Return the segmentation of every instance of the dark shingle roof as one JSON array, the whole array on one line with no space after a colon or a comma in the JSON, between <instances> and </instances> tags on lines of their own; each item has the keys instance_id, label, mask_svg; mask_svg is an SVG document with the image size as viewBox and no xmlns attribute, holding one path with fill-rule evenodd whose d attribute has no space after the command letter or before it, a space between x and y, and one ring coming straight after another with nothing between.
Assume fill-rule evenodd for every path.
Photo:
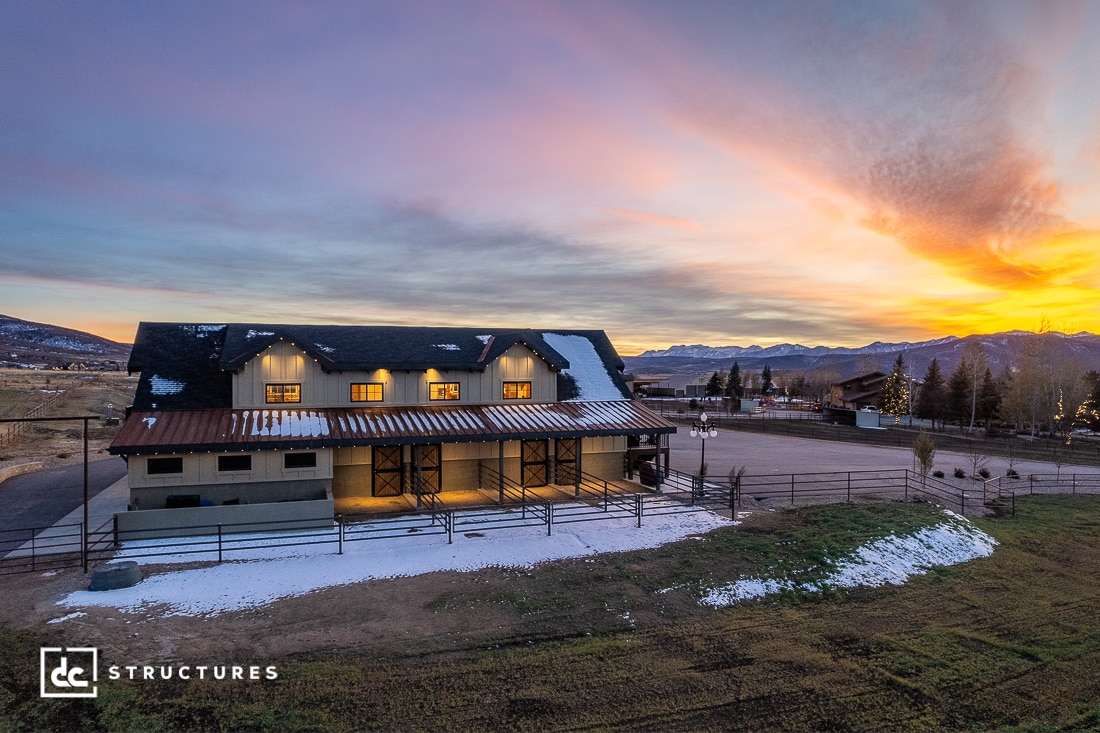
<instances>
[{"instance_id":1,"label":"dark shingle roof","mask_svg":"<svg viewBox=\"0 0 1100 733\"><path fill-rule=\"evenodd\" d=\"M268 347L282 339L305 351L326 371L417 370L429 369L482 371L512 346L522 343L557 372L568 371L571 362L544 340L543 333L580 336L590 341L614 387L625 400L631 396L621 375L624 365L604 332L596 330L550 331L431 327L235 324L216 325L144 322L139 325L128 369L142 372L134 402L135 410L176 409L199 409L232 406L232 374Z\"/></svg>"},{"instance_id":2,"label":"dark shingle roof","mask_svg":"<svg viewBox=\"0 0 1100 733\"><path fill-rule=\"evenodd\" d=\"M303 349L327 371L367 371L381 368L419 370L432 368L482 370L498 356L517 343L524 343L556 370L567 368L568 362L544 342L536 331L496 331L472 328L231 324L228 331L221 359L222 369L237 371L264 349L281 339Z\"/></svg>"},{"instance_id":3,"label":"dark shingle roof","mask_svg":"<svg viewBox=\"0 0 1100 733\"><path fill-rule=\"evenodd\" d=\"M134 400L134 408L139 410L160 409L195 409L225 407L232 404L232 375L221 368L219 362L227 330L226 326L187 324L142 323L139 327L128 365L129 373L141 372Z\"/></svg>"}]
</instances>

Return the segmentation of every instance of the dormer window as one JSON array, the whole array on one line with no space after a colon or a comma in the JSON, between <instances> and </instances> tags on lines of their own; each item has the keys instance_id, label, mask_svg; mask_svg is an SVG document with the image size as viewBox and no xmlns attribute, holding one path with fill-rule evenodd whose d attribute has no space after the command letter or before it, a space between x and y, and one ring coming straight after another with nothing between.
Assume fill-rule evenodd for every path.
<instances>
[{"instance_id":1,"label":"dormer window","mask_svg":"<svg viewBox=\"0 0 1100 733\"><path fill-rule=\"evenodd\" d=\"M266 384L266 403L272 404L279 403L301 403L301 383L283 383L281 384Z\"/></svg>"},{"instance_id":2,"label":"dormer window","mask_svg":"<svg viewBox=\"0 0 1100 733\"><path fill-rule=\"evenodd\" d=\"M460 384L457 382L433 382L429 384L429 399L433 401L440 400L460 400Z\"/></svg>"},{"instance_id":3,"label":"dormer window","mask_svg":"<svg viewBox=\"0 0 1100 733\"><path fill-rule=\"evenodd\" d=\"M379 402L383 401L383 383L353 383L350 387L350 402Z\"/></svg>"},{"instance_id":4,"label":"dormer window","mask_svg":"<svg viewBox=\"0 0 1100 733\"><path fill-rule=\"evenodd\" d=\"M531 381L510 381L503 383L503 388L502 397L506 400L524 400L531 399L532 390Z\"/></svg>"}]
</instances>

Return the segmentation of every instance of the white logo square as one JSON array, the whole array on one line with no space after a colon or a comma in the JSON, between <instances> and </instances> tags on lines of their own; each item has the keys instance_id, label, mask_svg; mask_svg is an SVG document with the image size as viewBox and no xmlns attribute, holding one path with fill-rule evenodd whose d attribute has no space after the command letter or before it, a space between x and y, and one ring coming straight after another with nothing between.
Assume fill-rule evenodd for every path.
<instances>
[{"instance_id":1,"label":"white logo square","mask_svg":"<svg viewBox=\"0 0 1100 733\"><path fill-rule=\"evenodd\" d=\"M41 647L40 652L40 670L41 698L97 698L98 664L98 649L90 647Z\"/></svg>"}]
</instances>

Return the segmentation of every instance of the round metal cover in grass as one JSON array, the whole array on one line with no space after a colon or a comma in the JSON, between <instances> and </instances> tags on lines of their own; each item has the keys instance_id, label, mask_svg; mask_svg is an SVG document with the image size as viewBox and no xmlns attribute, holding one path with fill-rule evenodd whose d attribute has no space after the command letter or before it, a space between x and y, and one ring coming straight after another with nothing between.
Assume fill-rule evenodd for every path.
<instances>
[{"instance_id":1,"label":"round metal cover in grass","mask_svg":"<svg viewBox=\"0 0 1100 733\"><path fill-rule=\"evenodd\" d=\"M123 561L114 563L108 563L97 567L93 570L89 590L94 591L99 591L126 588L137 584L141 579L140 569L136 561Z\"/></svg>"}]
</instances>

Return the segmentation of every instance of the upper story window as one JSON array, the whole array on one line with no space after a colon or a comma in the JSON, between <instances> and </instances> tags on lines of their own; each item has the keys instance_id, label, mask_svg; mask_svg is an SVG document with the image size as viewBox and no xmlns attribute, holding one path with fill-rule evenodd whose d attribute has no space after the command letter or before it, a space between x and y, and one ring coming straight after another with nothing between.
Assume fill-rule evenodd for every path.
<instances>
[{"instance_id":1,"label":"upper story window","mask_svg":"<svg viewBox=\"0 0 1100 733\"><path fill-rule=\"evenodd\" d=\"M429 400L460 400L460 384L456 382L433 382L429 384Z\"/></svg>"},{"instance_id":2,"label":"upper story window","mask_svg":"<svg viewBox=\"0 0 1100 733\"><path fill-rule=\"evenodd\" d=\"M503 383L503 390L502 397L507 400L520 399L531 399L532 390L531 381L510 381Z\"/></svg>"},{"instance_id":3,"label":"upper story window","mask_svg":"<svg viewBox=\"0 0 1100 733\"><path fill-rule=\"evenodd\" d=\"M182 474L183 470L183 457L165 457L161 458L147 458L147 475L153 475L176 474Z\"/></svg>"},{"instance_id":4,"label":"upper story window","mask_svg":"<svg viewBox=\"0 0 1100 733\"><path fill-rule=\"evenodd\" d=\"M379 402L383 401L383 383L352 383L350 389L350 398L351 402Z\"/></svg>"},{"instance_id":5,"label":"upper story window","mask_svg":"<svg viewBox=\"0 0 1100 733\"><path fill-rule=\"evenodd\" d=\"M284 383L282 384L266 384L266 403L301 403L301 383Z\"/></svg>"}]
</instances>

